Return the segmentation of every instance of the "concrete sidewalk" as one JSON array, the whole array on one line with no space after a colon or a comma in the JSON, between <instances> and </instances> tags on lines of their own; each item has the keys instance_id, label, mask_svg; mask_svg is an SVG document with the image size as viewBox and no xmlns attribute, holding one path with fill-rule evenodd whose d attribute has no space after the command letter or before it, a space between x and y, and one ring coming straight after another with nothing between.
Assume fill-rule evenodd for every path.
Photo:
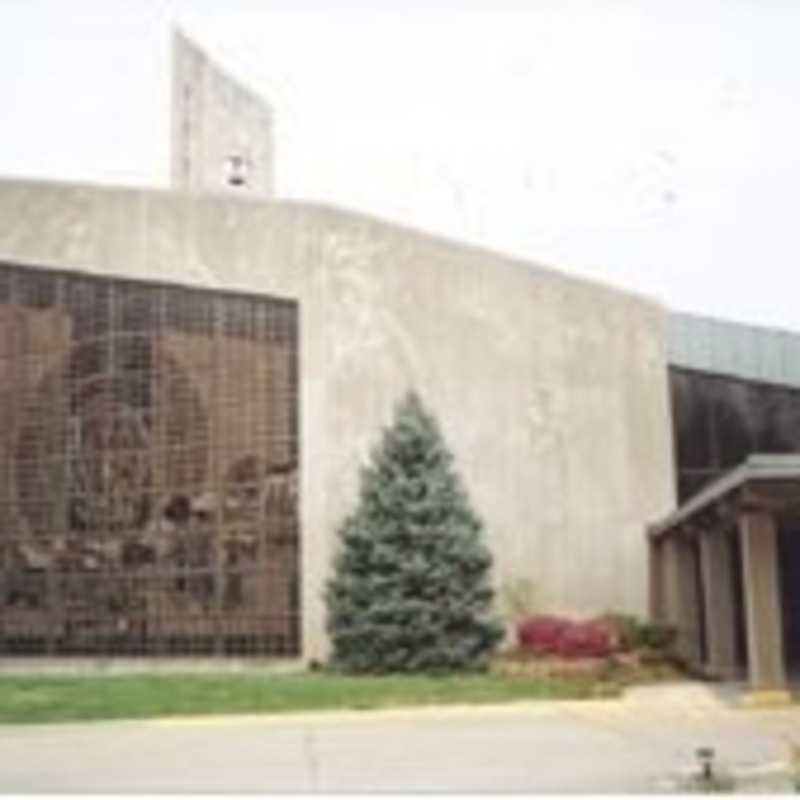
<instances>
[{"instance_id":1,"label":"concrete sidewalk","mask_svg":"<svg viewBox=\"0 0 800 800\"><path fill-rule=\"evenodd\" d=\"M0 727L0 792L296 792L439 792L663 792L667 777L693 764L697 746L714 746L720 762L741 767L785 760L788 738L800 739L800 707L768 710L740 710L704 684L683 683L633 690L620 700L542 702L486 707L455 707L271 716L187 718L126 722Z\"/></svg>"}]
</instances>

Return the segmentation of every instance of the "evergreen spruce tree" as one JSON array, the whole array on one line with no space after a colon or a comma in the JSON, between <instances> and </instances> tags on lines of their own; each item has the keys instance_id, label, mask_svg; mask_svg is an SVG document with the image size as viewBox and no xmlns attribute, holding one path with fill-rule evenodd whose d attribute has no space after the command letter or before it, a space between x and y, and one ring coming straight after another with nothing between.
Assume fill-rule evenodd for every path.
<instances>
[{"instance_id":1,"label":"evergreen spruce tree","mask_svg":"<svg viewBox=\"0 0 800 800\"><path fill-rule=\"evenodd\" d=\"M417 394L411 391L396 409L395 420L373 452L370 465L362 471L359 504L339 531L340 547L326 593L328 630L332 643L332 666L350 672L414 672L485 668L502 635L502 626L492 617L491 554L484 543L482 525L471 508L435 419L425 410Z\"/></svg>"}]
</instances>

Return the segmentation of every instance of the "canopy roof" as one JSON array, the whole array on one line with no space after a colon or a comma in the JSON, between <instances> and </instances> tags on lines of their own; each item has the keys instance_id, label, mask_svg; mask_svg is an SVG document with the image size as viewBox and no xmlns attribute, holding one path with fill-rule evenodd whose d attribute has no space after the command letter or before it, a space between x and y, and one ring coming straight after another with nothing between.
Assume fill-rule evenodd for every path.
<instances>
[{"instance_id":1,"label":"canopy roof","mask_svg":"<svg viewBox=\"0 0 800 800\"><path fill-rule=\"evenodd\" d=\"M680 531L684 532L710 515L727 516L732 509L743 509L756 506L767 507L777 512L789 512L800 507L800 454L752 454L741 464L719 477L677 509L648 528L648 536L658 539Z\"/></svg>"}]
</instances>

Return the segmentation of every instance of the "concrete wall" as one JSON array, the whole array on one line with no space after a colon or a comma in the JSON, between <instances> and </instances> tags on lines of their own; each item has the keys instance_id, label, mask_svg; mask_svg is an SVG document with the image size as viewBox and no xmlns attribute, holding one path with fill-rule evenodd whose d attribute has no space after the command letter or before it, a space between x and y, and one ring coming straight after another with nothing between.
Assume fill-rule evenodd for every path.
<instances>
[{"instance_id":1,"label":"concrete wall","mask_svg":"<svg viewBox=\"0 0 800 800\"><path fill-rule=\"evenodd\" d=\"M664 311L646 300L510 259L353 214L317 206L215 197L26 182L0 182L0 259L113 275L273 294L300 300L301 475L305 655L314 658L325 652L322 592L336 540L334 531L355 500L359 468L401 395L413 385L438 417L476 507L485 522L496 559L495 579L502 602L525 581L533 585L538 608L583 613L611 610L647 611L647 555L643 526L674 506L673 468L667 382Z\"/></svg>"},{"instance_id":2,"label":"concrete wall","mask_svg":"<svg viewBox=\"0 0 800 800\"><path fill-rule=\"evenodd\" d=\"M172 185L179 189L210 192L227 191L270 197L274 194L274 145L272 112L264 102L217 67L200 48L176 30L173 36L172 103ZM244 159L246 185L234 187L228 184L227 162L232 155Z\"/></svg>"}]
</instances>

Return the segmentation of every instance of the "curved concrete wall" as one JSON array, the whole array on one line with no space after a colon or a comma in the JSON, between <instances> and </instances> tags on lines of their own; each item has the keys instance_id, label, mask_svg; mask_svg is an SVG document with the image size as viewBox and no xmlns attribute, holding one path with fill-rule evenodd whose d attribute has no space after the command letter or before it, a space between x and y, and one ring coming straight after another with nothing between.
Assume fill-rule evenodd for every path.
<instances>
[{"instance_id":1,"label":"curved concrete wall","mask_svg":"<svg viewBox=\"0 0 800 800\"><path fill-rule=\"evenodd\" d=\"M266 293L300 300L303 584L305 656L320 657L325 648L322 590L336 539L335 529L355 501L359 468L402 394L413 385L437 415L477 509L485 521L496 560L495 578L501 602L526 582L533 585L538 608L583 613L611 610L646 611L646 554L643 526L674 507L674 488L663 310L649 301L531 265L357 215L318 206L26 182L0 182L0 259L111 275Z\"/></svg>"}]
</instances>

